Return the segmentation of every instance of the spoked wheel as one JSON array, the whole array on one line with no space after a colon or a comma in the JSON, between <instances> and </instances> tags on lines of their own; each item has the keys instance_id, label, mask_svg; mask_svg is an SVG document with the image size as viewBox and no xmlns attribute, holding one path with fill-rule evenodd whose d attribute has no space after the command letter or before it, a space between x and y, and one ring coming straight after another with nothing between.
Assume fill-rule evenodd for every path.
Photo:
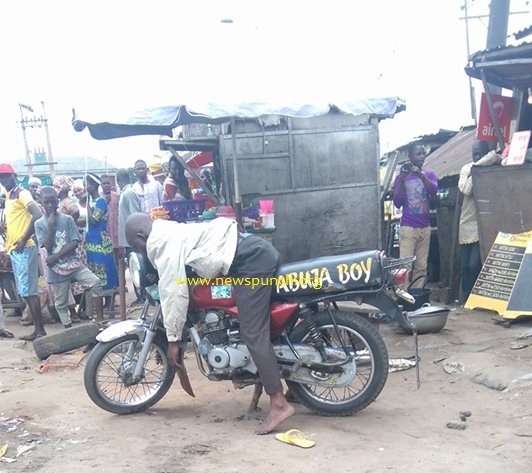
<instances>
[{"instance_id":1,"label":"spoked wheel","mask_svg":"<svg viewBox=\"0 0 532 473\"><path fill-rule=\"evenodd\" d=\"M328 386L298 383L291 381L287 381L289 388L304 405L315 413L328 416L345 416L350 415L366 407L375 400L384 387L388 374L388 353L383 339L374 327L360 316L336 310L332 310L337 327L334 326L328 313L320 312L315 315L315 326L326 347L338 350L343 350L343 346L347 347L350 354L354 356L356 368L354 374L349 382L342 386ZM312 336L306 324L300 323L294 330L290 337L293 342L304 343ZM327 376L332 379L332 375L325 373L313 372L310 374L322 383L327 382ZM334 362L339 360L324 360Z\"/></svg>"},{"instance_id":2,"label":"spoked wheel","mask_svg":"<svg viewBox=\"0 0 532 473\"><path fill-rule=\"evenodd\" d=\"M134 381L134 373L139 353L142 346L136 336L125 336L107 343L99 343L91 352L86 362L84 374L84 382L87 393L94 403L103 409L116 414L128 414L143 411L158 402L167 392L173 383L175 371L169 364L166 355L166 348L161 341L155 338L150 347L146 361L142 369L140 380Z\"/></svg>"}]
</instances>

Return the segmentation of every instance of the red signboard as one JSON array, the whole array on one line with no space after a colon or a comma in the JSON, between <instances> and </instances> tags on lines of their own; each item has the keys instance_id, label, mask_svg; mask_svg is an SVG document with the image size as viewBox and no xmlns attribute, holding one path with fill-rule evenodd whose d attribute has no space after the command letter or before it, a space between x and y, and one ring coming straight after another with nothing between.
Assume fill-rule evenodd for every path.
<instances>
[{"instance_id":1,"label":"red signboard","mask_svg":"<svg viewBox=\"0 0 532 473\"><path fill-rule=\"evenodd\" d=\"M495 115L505 143L509 143L510 139L510 126L512 115L512 98L495 94L490 94L493 105ZM479 119L477 129L477 139L484 141L494 142L497 141L497 137L488 106L486 94L482 93L480 108Z\"/></svg>"}]
</instances>

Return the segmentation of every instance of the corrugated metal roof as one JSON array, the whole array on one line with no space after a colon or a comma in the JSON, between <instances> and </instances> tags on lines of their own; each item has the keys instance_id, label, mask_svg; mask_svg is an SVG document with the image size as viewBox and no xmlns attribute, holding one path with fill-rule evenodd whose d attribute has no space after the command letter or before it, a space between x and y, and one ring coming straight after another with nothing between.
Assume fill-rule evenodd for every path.
<instances>
[{"instance_id":1,"label":"corrugated metal roof","mask_svg":"<svg viewBox=\"0 0 532 473\"><path fill-rule=\"evenodd\" d=\"M488 50L480 51L474 54L470 57L469 64L465 69L466 74L477 79L481 79L481 71L484 71L487 81L492 84L512 90L515 89L525 90L532 86L532 43L523 43L516 46L502 46Z\"/></svg>"},{"instance_id":2,"label":"corrugated metal roof","mask_svg":"<svg viewBox=\"0 0 532 473\"><path fill-rule=\"evenodd\" d=\"M472 161L472 149L473 143L476 137L476 127L465 129L459 132L452 138L426 157L424 166L434 171L439 179L450 176L458 175L462 167L466 164Z\"/></svg>"},{"instance_id":3,"label":"corrugated metal roof","mask_svg":"<svg viewBox=\"0 0 532 473\"><path fill-rule=\"evenodd\" d=\"M532 34L532 25L519 31L513 34L514 38L517 40L519 40L523 38Z\"/></svg>"}]
</instances>

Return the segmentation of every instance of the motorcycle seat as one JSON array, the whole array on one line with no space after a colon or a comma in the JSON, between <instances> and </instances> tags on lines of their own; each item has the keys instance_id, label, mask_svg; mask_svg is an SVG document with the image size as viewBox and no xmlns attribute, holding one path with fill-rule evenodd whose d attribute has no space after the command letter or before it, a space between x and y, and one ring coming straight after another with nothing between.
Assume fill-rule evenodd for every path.
<instances>
[{"instance_id":1,"label":"motorcycle seat","mask_svg":"<svg viewBox=\"0 0 532 473\"><path fill-rule=\"evenodd\" d=\"M281 265L276 274L276 286L273 291L275 298L297 297L303 295L311 295L324 292L343 292L367 287L371 288L381 284L383 272L380 253L377 249L368 251L332 256L328 256L293 262Z\"/></svg>"}]
</instances>

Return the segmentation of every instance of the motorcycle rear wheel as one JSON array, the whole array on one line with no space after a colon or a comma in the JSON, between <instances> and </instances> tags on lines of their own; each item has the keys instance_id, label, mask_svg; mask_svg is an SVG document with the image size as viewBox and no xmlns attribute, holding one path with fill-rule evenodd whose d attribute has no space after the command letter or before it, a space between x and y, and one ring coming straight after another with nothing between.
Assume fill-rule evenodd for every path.
<instances>
[{"instance_id":1,"label":"motorcycle rear wheel","mask_svg":"<svg viewBox=\"0 0 532 473\"><path fill-rule=\"evenodd\" d=\"M154 405L169 391L174 379L175 371L169 364L166 355L166 344L157 338L153 339L143 370L143 376L139 383L131 384L126 382L133 372L141 346L137 336L130 335L105 343L98 343L88 356L84 372L84 382L86 391L93 402L104 410L121 415L141 412Z\"/></svg>"},{"instance_id":2,"label":"motorcycle rear wheel","mask_svg":"<svg viewBox=\"0 0 532 473\"><path fill-rule=\"evenodd\" d=\"M356 374L348 385L341 387L330 387L286 381L290 390L306 407L315 413L326 416L346 416L351 415L365 408L375 400L382 390L387 380L389 363L388 354L384 341L376 329L368 322L358 315L337 310L332 310L337 326L338 334L327 311L316 313L314 321L317 329L322 335L326 345L338 349L342 348L341 339L356 359ZM305 343L310 334L306 325L302 323L295 327L290 337L292 342ZM316 373L317 377L323 377L323 373Z\"/></svg>"}]
</instances>

